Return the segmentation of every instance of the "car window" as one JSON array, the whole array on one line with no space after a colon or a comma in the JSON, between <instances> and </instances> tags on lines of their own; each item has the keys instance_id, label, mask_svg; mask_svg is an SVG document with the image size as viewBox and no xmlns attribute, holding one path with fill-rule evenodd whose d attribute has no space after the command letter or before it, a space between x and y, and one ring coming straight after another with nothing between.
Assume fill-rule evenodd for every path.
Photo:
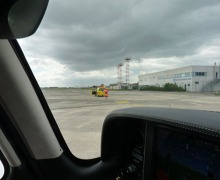
<instances>
[{"instance_id":1,"label":"car window","mask_svg":"<svg viewBox=\"0 0 220 180\"><path fill-rule=\"evenodd\" d=\"M161 107L183 109L196 109L212 111L220 111L220 28L219 24L220 6L219 1L180 1L176 2L171 0L166 1L155 1L151 0L145 1L138 0L120 1L78 1L74 0L62 2L55 0L50 2L44 18L36 34L28 38L18 40L43 92L60 129L72 153L78 157L86 159L100 156L101 132L103 122L106 116L113 110L140 106L149 107Z\"/></svg>"}]
</instances>

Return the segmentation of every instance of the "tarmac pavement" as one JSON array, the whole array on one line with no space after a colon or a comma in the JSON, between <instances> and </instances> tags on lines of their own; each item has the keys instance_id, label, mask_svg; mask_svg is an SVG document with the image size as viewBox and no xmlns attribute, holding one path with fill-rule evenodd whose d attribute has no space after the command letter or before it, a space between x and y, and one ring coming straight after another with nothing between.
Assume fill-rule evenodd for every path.
<instances>
[{"instance_id":1,"label":"tarmac pavement","mask_svg":"<svg viewBox=\"0 0 220 180\"><path fill-rule=\"evenodd\" d=\"M109 91L109 96L107 99L104 97L96 97L91 94L89 90L54 88L43 89L44 94L55 118L59 126L64 138L73 154L79 158L88 159L100 156L101 133L103 121L108 114L114 110L123 108L136 107L138 106L143 107L161 107L183 109L195 109L213 111L220 111L220 97L210 93L204 94L200 93L178 92L162 92L140 91Z\"/></svg>"}]
</instances>

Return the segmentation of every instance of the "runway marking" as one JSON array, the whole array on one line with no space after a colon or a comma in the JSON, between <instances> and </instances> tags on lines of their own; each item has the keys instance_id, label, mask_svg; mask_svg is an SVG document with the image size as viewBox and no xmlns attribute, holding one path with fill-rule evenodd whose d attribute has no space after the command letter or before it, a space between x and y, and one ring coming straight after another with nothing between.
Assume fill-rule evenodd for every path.
<instances>
[{"instance_id":1,"label":"runway marking","mask_svg":"<svg viewBox=\"0 0 220 180\"><path fill-rule=\"evenodd\" d=\"M130 102L125 100L123 101L116 101L117 104L129 104Z\"/></svg>"},{"instance_id":2,"label":"runway marking","mask_svg":"<svg viewBox=\"0 0 220 180\"><path fill-rule=\"evenodd\" d=\"M145 107L145 105L143 104L131 104L132 107L138 107L136 106L141 107Z\"/></svg>"},{"instance_id":3,"label":"runway marking","mask_svg":"<svg viewBox=\"0 0 220 180\"><path fill-rule=\"evenodd\" d=\"M141 106L146 106L143 104L134 104L128 101L124 100L125 101L116 101L116 104L127 104L132 107Z\"/></svg>"}]
</instances>

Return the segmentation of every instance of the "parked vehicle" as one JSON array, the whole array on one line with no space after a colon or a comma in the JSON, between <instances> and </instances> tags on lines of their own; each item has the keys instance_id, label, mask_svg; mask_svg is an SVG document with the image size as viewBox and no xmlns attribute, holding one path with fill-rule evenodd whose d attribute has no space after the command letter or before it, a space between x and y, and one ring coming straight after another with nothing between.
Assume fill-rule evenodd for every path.
<instances>
[{"instance_id":1,"label":"parked vehicle","mask_svg":"<svg viewBox=\"0 0 220 180\"><path fill-rule=\"evenodd\" d=\"M98 97L108 97L108 89L103 85L98 86L95 90L95 87L92 91L92 95L93 94Z\"/></svg>"},{"instance_id":2,"label":"parked vehicle","mask_svg":"<svg viewBox=\"0 0 220 180\"><path fill-rule=\"evenodd\" d=\"M91 95L96 95L97 93L97 86L93 86L91 89Z\"/></svg>"}]
</instances>

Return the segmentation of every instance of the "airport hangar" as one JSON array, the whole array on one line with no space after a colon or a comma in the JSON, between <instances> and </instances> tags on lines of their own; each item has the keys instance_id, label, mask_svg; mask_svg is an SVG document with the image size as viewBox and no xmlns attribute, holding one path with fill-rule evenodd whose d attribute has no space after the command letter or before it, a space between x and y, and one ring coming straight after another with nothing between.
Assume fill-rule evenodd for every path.
<instances>
[{"instance_id":1,"label":"airport hangar","mask_svg":"<svg viewBox=\"0 0 220 180\"><path fill-rule=\"evenodd\" d=\"M168 70L164 71L147 74L139 75L138 80L139 78L139 89L143 86L157 86L162 87L167 83L171 83L175 84L180 87L184 88L186 91L195 92L213 92L220 91L220 66L216 66L216 62L213 66L199 66L193 65L185 67Z\"/></svg>"}]
</instances>

